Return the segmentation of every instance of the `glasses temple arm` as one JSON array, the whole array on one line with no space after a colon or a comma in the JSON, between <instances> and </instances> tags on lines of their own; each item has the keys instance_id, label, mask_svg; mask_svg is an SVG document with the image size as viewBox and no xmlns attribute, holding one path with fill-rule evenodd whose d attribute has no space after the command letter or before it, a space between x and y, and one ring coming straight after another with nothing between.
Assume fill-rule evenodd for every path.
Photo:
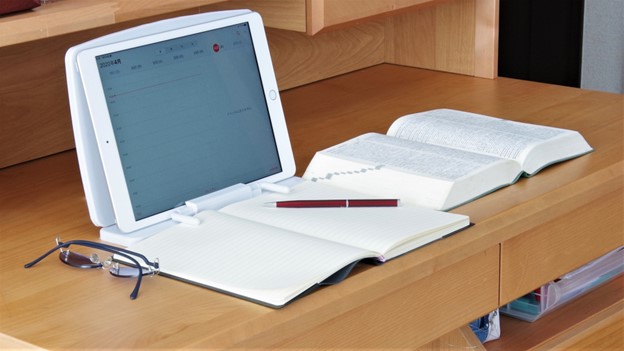
<instances>
[{"instance_id":1,"label":"glasses temple arm","mask_svg":"<svg viewBox=\"0 0 624 351\"><path fill-rule=\"evenodd\" d=\"M45 258L52 253L59 249L68 246L64 246L64 244L60 244L58 245L52 249L51 249L36 259L24 265L24 268L29 268L33 266Z\"/></svg>"},{"instance_id":2,"label":"glasses temple arm","mask_svg":"<svg viewBox=\"0 0 624 351\"><path fill-rule=\"evenodd\" d=\"M139 271L139 273L137 277L137 282L134 289L133 290L130 295L130 299L135 300L138 295L142 279L143 274L143 270L141 266L136 259L122 252L115 252L112 250L108 251L121 256L132 261L136 266Z\"/></svg>"}]
</instances>

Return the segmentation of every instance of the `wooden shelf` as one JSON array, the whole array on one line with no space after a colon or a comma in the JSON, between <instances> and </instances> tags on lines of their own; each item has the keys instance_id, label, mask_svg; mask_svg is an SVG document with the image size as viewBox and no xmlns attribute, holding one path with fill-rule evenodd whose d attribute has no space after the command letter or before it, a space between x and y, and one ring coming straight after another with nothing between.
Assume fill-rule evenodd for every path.
<instances>
[{"instance_id":1,"label":"wooden shelf","mask_svg":"<svg viewBox=\"0 0 624 351\"><path fill-rule=\"evenodd\" d=\"M261 1L245 0L56 0L51 1L30 11L0 16L0 47L116 24L184 11L195 13L210 11L247 8L261 13L266 26L273 28L302 32L312 35L334 28L340 28L363 21L406 12L423 5L432 5L443 4L442 0L380 0L363 2L359 0L265 0ZM496 48L485 48L494 45L497 33L497 1L491 0L476 2L456 1L463 8L477 7L473 14L468 11L463 15L478 18L475 30L480 47L486 51Z\"/></svg>"},{"instance_id":2,"label":"wooden shelf","mask_svg":"<svg viewBox=\"0 0 624 351\"><path fill-rule=\"evenodd\" d=\"M246 8L262 13L265 24L269 27L306 33L312 35L346 25L351 25L357 22L373 19L388 15L393 15L404 11L408 11L417 6L440 3L440 0L376 0L372 1L350 0L265 0L261 1L251 0L229 0L212 7L216 9L229 9Z\"/></svg>"},{"instance_id":3,"label":"wooden shelf","mask_svg":"<svg viewBox=\"0 0 624 351\"><path fill-rule=\"evenodd\" d=\"M356 0L325 0L321 1L299 0L265 0L260 2L247 0L148 0L53 0L33 10L0 17L0 47L96 28L109 25L187 10L198 12L209 10L248 8L262 13L266 24L270 27L314 34L329 27L390 13L425 3L432 3L440 0L386 0L362 3Z\"/></svg>"},{"instance_id":4,"label":"wooden shelf","mask_svg":"<svg viewBox=\"0 0 624 351\"><path fill-rule=\"evenodd\" d=\"M81 31L143 18L192 9L199 13L202 6L221 2L225 0L123 0L55 0L29 11L10 15L0 16L0 47Z\"/></svg>"},{"instance_id":5,"label":"wooden shelf","mask_svg":"<svg viewBox=\"0 0 624 351\"><path fill-rule=\"evenodd\" d=\"M619 277L564 305L532 323L506 316L501 316L501 339L486 343L487 351L510 350L532 350L557 348L564 349L624 349L624 274Z\"/></svg>"}]
</instances>

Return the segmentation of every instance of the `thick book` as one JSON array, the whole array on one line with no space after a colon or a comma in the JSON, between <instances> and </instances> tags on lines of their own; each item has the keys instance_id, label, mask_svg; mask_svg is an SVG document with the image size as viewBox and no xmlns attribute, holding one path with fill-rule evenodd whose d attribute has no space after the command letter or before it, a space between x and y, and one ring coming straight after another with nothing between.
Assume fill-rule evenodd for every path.
<instances>
[{"instance_id":1,"label":"thick book","mask_svg":"<svg viewBox=\"0 0 624 351\"><path fill-rule=\"evenodd\" d=\"M403 116L394 122L386 134L368 133L316 153L302 177L313 182L323 183L347 189L356 189L370 194L391 197L400 197L402 201L437 210L448 210L514 183L522 176L532 176L549 165L583 155L592 151L591 147L578 132L559 128L517 122L473 113L447 109L439 109Z\"/></svg>"},{"instance_id":2,"label":"thick book","mask_svg":"<svg viewBox=\"0 0 624 351\"><path fill-rule=\"evenodd\" d=\"M179 224L154 235L129 247L133 251L140 252L151 259L158 258L162 275L196 284L272 307L280 307L319 286L337 283L346 277L353 266L363 260L382 263L471 225L467 216L406 205L396 207L336 208L277 208L268 204L280 201L303 199L371 198L358 193L312 182L303 181L295 186L288 194L264 193L256 197L229 205L217 211L204 211L195 216L202 221L199 225Z\"/></svg>"}]
</instances>

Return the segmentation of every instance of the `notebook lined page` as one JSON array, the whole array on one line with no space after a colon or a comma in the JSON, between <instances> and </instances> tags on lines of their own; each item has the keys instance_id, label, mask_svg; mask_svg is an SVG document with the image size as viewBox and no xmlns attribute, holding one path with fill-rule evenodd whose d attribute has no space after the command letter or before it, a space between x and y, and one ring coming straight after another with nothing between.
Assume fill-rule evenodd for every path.
<instances>
[{"instance_id":1,"label":"notebook lined page","mask_svg":"<svg viewBox=\"0 0 624 351\"><path fill-rule=\"evenodd\" d=\"M141 253L150 258L158 258L163 273L210 287L276 305L281 305L348 264L365 257L376 256L370 252L341 244L329 242L211 211L206 211L197 215L203 223L198 226L180 224L134 245L129 249Z\"/></svg>"},{"instance_id":2,"label":"notebook lined page","mask_svg":"<svg viewBox=\"0 0 624 351\"><path fill-rule=\"evenodd\" d=\"M411 240L418 241L419 237L426 238L441 228L467 221L466 216L409 206L362 208L306 208L300 209L267 207L263 204L267 202L302 199L371 198L369 196L317 183L307 181L299 184L288 194L264 194L255 198L230 205L220 210L222 212L313 236L364 248L377 252L385 253L394 247Z\"/></svg>"}]
</instances>

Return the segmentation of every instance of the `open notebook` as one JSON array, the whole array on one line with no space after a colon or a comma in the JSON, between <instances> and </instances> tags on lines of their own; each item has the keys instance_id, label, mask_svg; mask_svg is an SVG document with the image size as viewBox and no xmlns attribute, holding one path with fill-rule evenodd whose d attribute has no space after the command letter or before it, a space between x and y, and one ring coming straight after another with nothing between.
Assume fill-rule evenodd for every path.
<instances>
[{"instance_id":1,"label":"open notebook","mask_svg":"<svg viewBox=\"0 0 624 351\"><path fill-rule=\"evenodd\" d=\"M217 211L210 210L199 213L196 217L202 221L199 225L179 224L133 245L129 249L160 260L161 274L197 284L273 307L280 307L316 287L341 281L355 264L364 259L370 259L382 263L462 229L470 224L467 216L410 206L365 208L309 208L301 209L268 207L265 203L296 199L371 198L354 192L306 181L295 186L289 194L268 193L227 206Z\"/></svg>"}]
</instances>

